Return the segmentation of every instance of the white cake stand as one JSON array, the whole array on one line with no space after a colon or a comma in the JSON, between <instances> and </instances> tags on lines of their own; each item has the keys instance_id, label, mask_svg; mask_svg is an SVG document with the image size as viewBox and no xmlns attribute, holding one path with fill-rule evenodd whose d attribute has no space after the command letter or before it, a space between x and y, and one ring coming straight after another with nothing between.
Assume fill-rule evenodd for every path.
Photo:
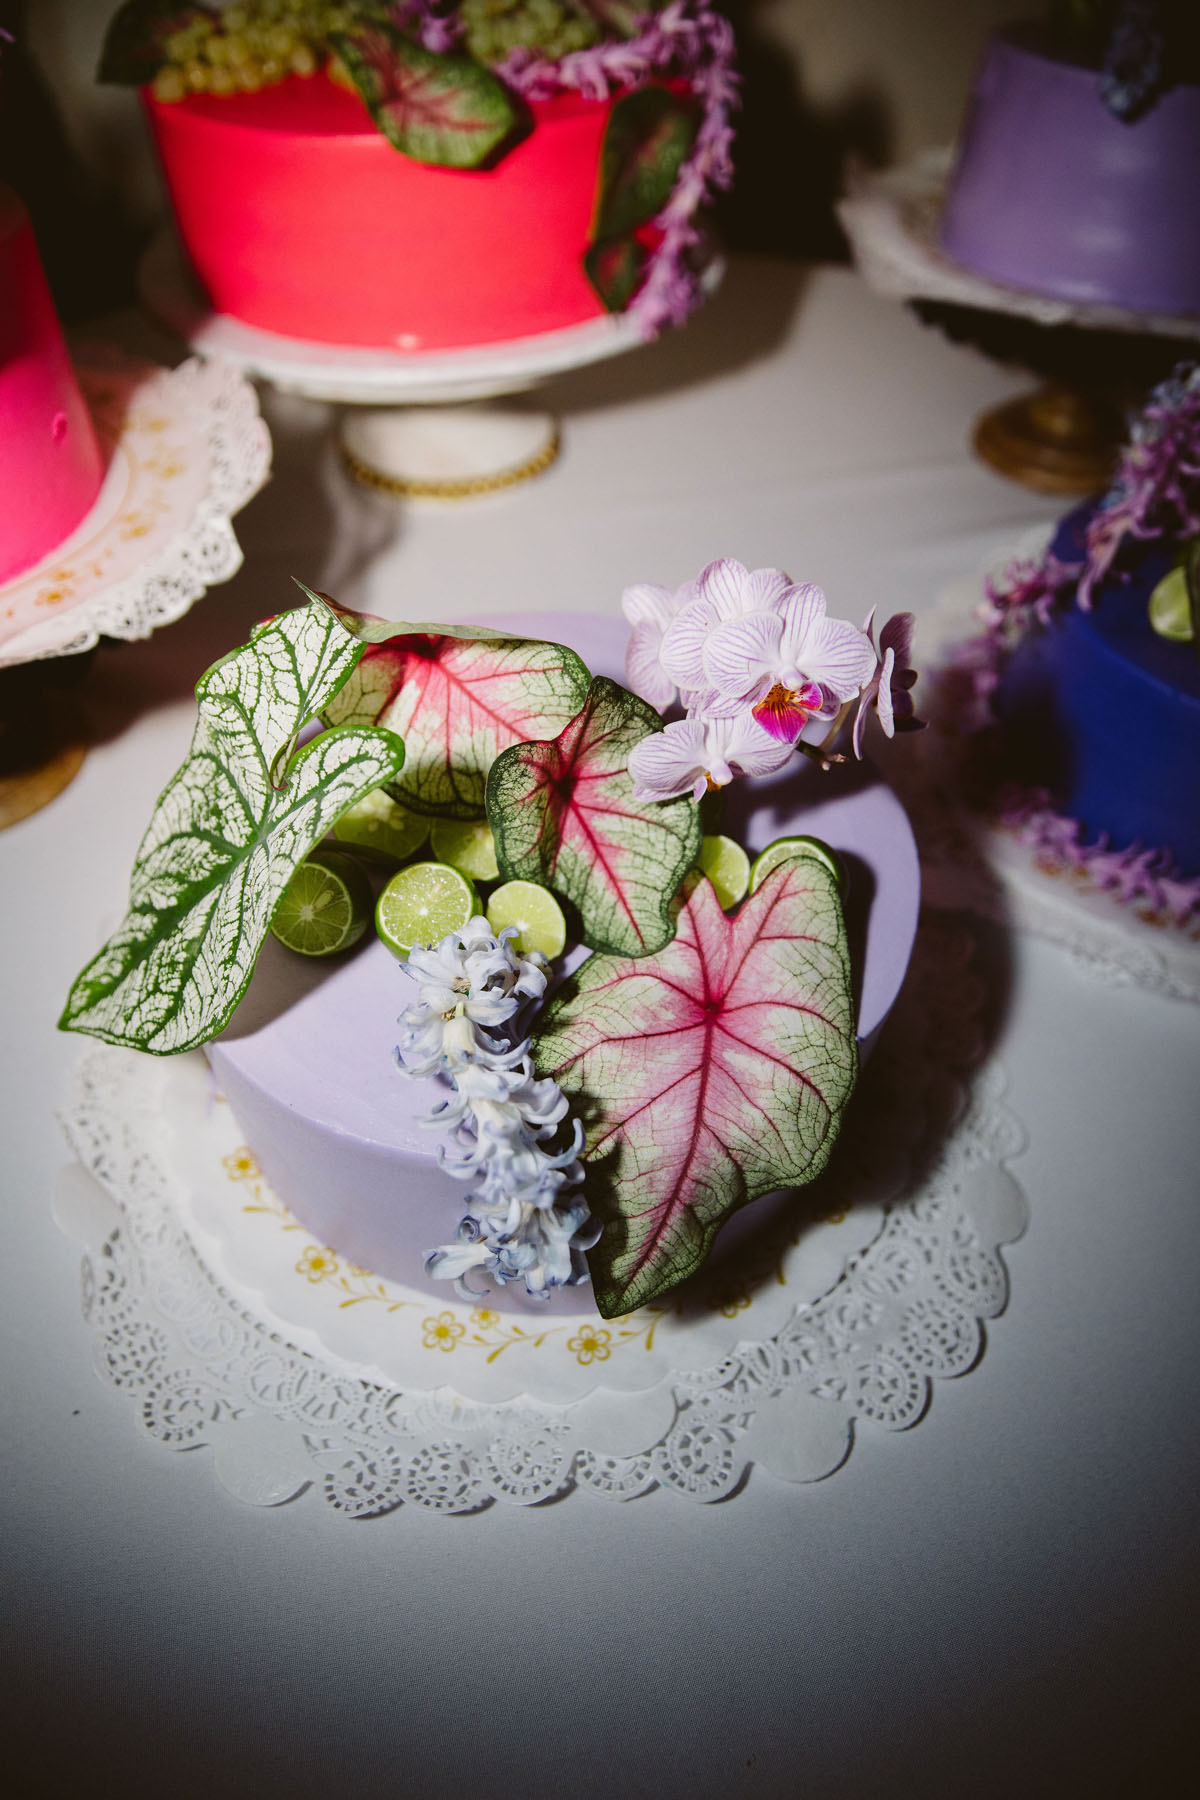
<instances>
[{"instance_id":1,"label":"white cake stand","mask_svg":"<svg viewBox=\"0 0 1200 1800\"><path fill-rule=\"evenodd\" d=\"M54 659L77 657L103 638L138 639L182 616L209 587L234 575L243 560L231 519L264 483L270 466L271 442L252 387L235 367L192 358L173 371L99 345L83 351L75 366L108 468L99 495L75 531L34 566L0 586L0 826L14 824L49 801L76 774L84 755L75 708L62 699L65 669L55 678Z\"/></svg>"},{"instance_id":2,"label":"white cake stand","mask_svg":"<svg viewBox=\"0 0 1200 1800\"><path fill-rule=\"evenodd\" d=\"M479 347L419 352L398 343L394 350L336 346L295 339L255 328L211 309L172 230L165 227L146 252L139 274L139 287L146 304L197 351L221 357L289 394L354 407L340 422L337 441L344 464L356 479L384 493L441 500L469 498L515 485L544 471L555 460L561 439L558 423L550 414L530 408L479 404L503 396L522 394L548 378L634 350L646 342L636 322L627 315L612 315L529 337ZM706 292L716 287L724 266L715 261L706 278Z\"/></svg>"},{"instance_id":3,"label":"white cake stand","mask_svg":"<svg viewBox=\"0 0 1200 1800\"><path fill-rule=\"evenodd\" d=\"M886 171L854 174L837 209L861 274L875 291L905 301L929 301L1014 317L1047 328L1067 326L1192 342L1200 341L1200 315L1145 314L1113 306L1062 300L993 282L955 263L940 247L938 230L953 153L949 147L925 152L908 163ZM1054 494L1086 494L1104 486L1110 473L1119 421L1072 388L1056 382L982 415L976 426L973 445L983 461L1039 491Z\"/></svg>"}]
</instances>

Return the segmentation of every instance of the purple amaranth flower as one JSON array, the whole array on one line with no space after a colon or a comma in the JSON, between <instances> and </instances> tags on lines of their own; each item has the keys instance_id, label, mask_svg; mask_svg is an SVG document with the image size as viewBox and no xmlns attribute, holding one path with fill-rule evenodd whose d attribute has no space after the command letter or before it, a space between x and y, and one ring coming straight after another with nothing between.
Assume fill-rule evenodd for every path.
<instances>
[{"instance_id":1,"label":"purple amaranth flower","mask_svg":"<svg viewBox=\"0 0 1200 1800\"><path fill-rule=\"evenodd\" d=\"M565 91L596 100L653 80L683 79L704 107L700 128L667 204L653 223L660 237L644 281L626 311L644 337L652 338L667 326L681 323L703 297L693 254L703 235L693 220L698 208L731 184L733 176L731 114L738 104L739 78L734 68L735 44L730 21L701 0L672 0L659 12L646 14L633 38L602 42L553 62L526 48L514 49L495 69L501 81L528 100L545 100ZM430 0L413 0L425 11Z\"/></svg>"},{"instance_id":2,"label":"purple amaranth flower","mask_svg":"<svg viewBox=\"0 0 1200 1800\"><path fill-rule=\"evenodd\" d=\"M852 735L853 752L859 759L868 710L874 709L885 734L890 739L896 731L924 730L925 722L916 717L910 690L916 682L917 674L910 664L914 616L907 612L891 616L881 629L878 649L875 653L873 608L863 628L877 659L874 673L860 692Z\"/></svg>"},{"instance_id":3,"label":"purple amaranth flower","mask_svg":"<svg viewBox=\"0 0 1200 1800\"><path fill-rule=\"evenodd\" d=\"M634 798L640 801L662 801L690 792L697 801L710 788L725 786L738 773L759 777L777 772L791 757L793 745L780 743L747 712L737 717L710 717L701 712L667 725L661 733L651 733L633 748L628 766L635 785Z\"/></svg>"},{"instance_id":4,"label":"purple amaranth flower","mask_svg":"<svg viewBox=\"0 0 1200 1800\"><path fill-rule=\"evenodd\" d=\"M1154 389L1144 410L1132 426L1130 443L1122 458L1113 484L1090 521L1086 534L1087 562L1077 593L1080 607L1090 607L1093 590L1104 580L1127 536L1143 541L1164 537L1183 539L1200 534L1200 365L1182 365Z\"/></svg>"},{"instance_id":5,"label":"purple amaranth flower","mask_svg":"<svg viewBox=\"0 0 1200 1800\"><path fill-rule=\"evenodd\" d=\"M663 670L685 691L704 695L702 707L707 717L734 717L749 709L761 727L781 742L793 745L810 717L832 718L869 678L877 660L871 642L851 623L827 618L825 595L812 584L793 584L781 570L748 571L738 562L722 559L709 565L696 582L696 597L679 611L664 635L660 655Z\"/></svg>"}]
</instances>

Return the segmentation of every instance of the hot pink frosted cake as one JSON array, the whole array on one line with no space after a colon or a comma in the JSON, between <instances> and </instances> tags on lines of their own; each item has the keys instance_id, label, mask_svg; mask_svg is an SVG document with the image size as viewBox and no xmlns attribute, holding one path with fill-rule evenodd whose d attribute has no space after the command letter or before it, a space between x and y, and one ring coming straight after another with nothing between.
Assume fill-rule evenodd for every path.
<instances>
[{"instance_id":1,"label":"hot pink frosted cake","mask_svg":"<svg viewBox=\"0 0 1200 1800\"><path fill-rule=\"evenodd\" d=\"M526 339L630 310L646 336L682 319L699 300L706 252L698 212L731 177L729 113L736 97L730 25L701 0L677 0L661 14L559 0L497 8L472 0L446 6L427 0L311 7L303 29L281 28L269 4L229 7L215 2L201 13L154 17L132 4L116 15L102 62L102 79L141 84L183 245L217 312L292 340L422 353Z\"/></svg>"},{"instance_id":2,"label":"hot pink frosted cake","mask_svg":"<svg viewBox=\"0 0 1200 1800\"><path fill-rule=\"evenodd\" d=\"M0 185L0 583L21 574L67 538L95 502L103 476L102 458L88 410L79 390L38 255L28 215L15 193Z\"/></svg>"}]
</instances>

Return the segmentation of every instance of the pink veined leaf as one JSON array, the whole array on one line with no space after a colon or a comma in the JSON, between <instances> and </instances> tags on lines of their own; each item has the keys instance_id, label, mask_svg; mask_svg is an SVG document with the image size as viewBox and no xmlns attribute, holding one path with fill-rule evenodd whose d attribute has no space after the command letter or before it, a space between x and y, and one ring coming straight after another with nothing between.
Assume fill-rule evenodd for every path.
<instances>
[{"instance_id":1,"label":"pink veined leaf","mask_svg":"<svg viewBox=\"0 0 1200 1800\"><path fill-rule=\"evenodd\" d=\"M464 627L448 627L442 632L393 626L391 637L368 646L354 672L325 715L329 723L377 724L402 736L406 746L405 769L390 791L413 811L463 818L479 817L484 811L485 781L494 759L510 745L541 736L552 737L574 717L586 696L589 674L578 654L561 645L487 635L471 638Z\"/></svg>"},{"instance_id":2,"label":"pink veined leaf","mask_svg":"<svg viewBox=\"0 0 1200 1800\"><path fill-rule=\"evenodd\" d=\"M828 1160L858 1071L849 957L836 883L828 867L814 859L793 859L772 871L732 918L724 916L709 882L698 879L679 910L676 937L662 953L642 960L593 956L547 1010L534 1044L538 1073L553 1077L574 1101L587 1125L588 1200L605 1227L588 1259L600 1312L615 1317L654 1300L692 1274L706 1258L719 1227L735 1209L775 1189L803 1186L819 1174Z\"/></svg>"},{"instance_id":3,"label":"pink veined leaf","mask_svg":"<svg viewBox=\"0 0 1200 1800\"><path fill-rule=\"evenodd\" d=\"M487 809L503 878L532 880L555 890L578 910L584 942L594 949L637 957L660 950L675 933L670 904L699 851L701 830L698 808L689 795L665 802L638 802L628 767L631 750L649 734L661 730L660 717L649 705L607 678L595 678L582 710L552 742L521 743L504 752L494 764L487 783Z\"/></svg>"},{"instance_id":4,"label":"pink veined leaf","mask_svg":"<svg viewBox=\"0 0 1200 1800\"><path fill-rule=\"evenodd\" d=\"M423 164L459 168L479 168L514 132L520 116L517 103L494 74L465 53L430 51L382 20L352 33L332 33L329 40L350 74L379 129L400 152Z\"/></svg>"}]
</instances>

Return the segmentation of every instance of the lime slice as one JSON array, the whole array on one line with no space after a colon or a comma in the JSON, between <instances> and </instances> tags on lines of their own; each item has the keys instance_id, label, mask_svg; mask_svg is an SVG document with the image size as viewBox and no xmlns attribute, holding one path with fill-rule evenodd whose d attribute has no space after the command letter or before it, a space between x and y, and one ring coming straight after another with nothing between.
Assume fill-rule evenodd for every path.
<instances>
[{"instance_id":1,"label":"lime slice","mask_svg":"<svg viewBox=\"0 0 1200 1800\"><path fill-rule=\"evenodd\" d=\"M427 861L408 865L392 876L380 896L375 911L376 929L381 940L395 956L404 960L415 945L429 946L437 943L450 932L461 929L476 912L476 897L472 884L457 871L445 864Z\"/></svg>"},{"instance_id":2,"label":"lime slice","mask_svg":"<svg viewBox=\"0 0 1200 1800\"><path fill-rule=\"evenodd\" d=\"M424 842L429 830L428 820L410 812L380 788L370 793L341 817L333 827L333 835L337 839L396 862L406 861Z\"/></svg>"},{"instance_id":3,"label":"lime slice","mask_svg":"<svg viewBox=\"0 0 1200 1800\"><path fill-rule=\"evenodd\" d=\"M713 886L722 909L728 912L744 898L748 890L750 871L749 858L740 844L725 835L703 836L696 866L706 875Z\"/></svg>"},{"instance_id":4,"label":"lime slice","mask_svg":"<svg viewBox=\"0 0 1200 1800\"><path fill-rule=\"evenodd\" d=\"M1149 620L1154 631L1172 641L1185 642L1192 641L1193 629L1185 566L1181 564L1169 572L1157 585L1151 595L1148 608Z\"/></svg>"},{"instance_id":5,"label":"lime slice","mask_svg":"<svg viewBox=\"0 0 1200 1800\"><path fill-rule=\"evenodd\" d=\"M349 857L335 852L317 851L296 869L282 894L271 923L271 933L291 950L307 956L326 956L348 948L361 939L370 915L372 902L371 886L361 868Z\"/></svg>"},{"instance_id":6,"label":"lime slice","mask_svg":"<svg viewBox=\"0 0 1200 1800\"><path fill-rule=\"evenodd\" d=\"M437 818L432 825L431 846L435 857L473 880L492 881L499 873L491 829L486 819L462 820Z\"/></svg>"},{"instance_id":7,"label":"lime slice","mask_svg":"<svg viewBox=\"0 0 1200 1800\"><path fill-rule=\"evenodd\" d=\"M808 836L798 835L775 840L757 857L750 872L749 891L754 893L768 873L780 864L794 857L805 857L822 862L835 879L840 894L845 894L846 878L844 866L835 851L822 840Z\"/></svg>"},{"instance_id":8,"label":"lime slice","mask_svg":"<svg viewBox=\"0 0 1200 1800\"><path fill-rule=\"evenodd\" d=\"M550 960L562 954L566 940L566 923L561 909L550 891L534 883L515 879L495 889L488 902L486 916L491 930L496 934L509 927L517 927L517 937L513 941L518 951L527 954L538 951Z\"/></svg>"}]
</instances>

